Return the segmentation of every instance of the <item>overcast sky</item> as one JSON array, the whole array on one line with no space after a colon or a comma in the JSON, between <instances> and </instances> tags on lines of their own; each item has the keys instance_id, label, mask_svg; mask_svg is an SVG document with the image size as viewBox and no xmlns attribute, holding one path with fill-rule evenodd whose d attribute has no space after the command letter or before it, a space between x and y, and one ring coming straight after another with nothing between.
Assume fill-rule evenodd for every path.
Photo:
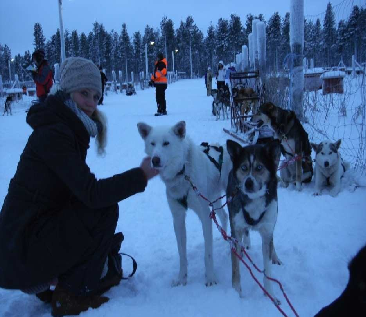
<instances>
[{"instance_id":1,"label":"overcast sky","mask_svg":"<svg viewBox=\"0 0 366 317\"><path fill-rule=\"evenodd\" d=\"M96 21L103 24L108 32L113 29L120 33L122 23L126 23L130 37L136 31L141 31L142 35L146 24L157 29L164 15L173 20L175 29L179 27L181 20L185 21L186 17L191 15L199 29L206 35L207 29L211 22L215 25L220 17L229 19L231 14L235 14L241 17L243 25L249 13L256 15L262 13L267 21L274 12L278 11L282 18L290 9L290 0L256 0L252 1L244 0L182 0L178 1L172 0L168 1L140 0L127 1L119 0L63 0L63 18L64 28L70 31L77 30L79 34L84 31L87 35L92 29L92 23ZM33 51L33 32L35 23L40 23L47 41L55 33L59 25L58 0L0 0L0 44L9 46L13 56L19 53L23 55L26 50ZM323 20L327 3L332 2L337 20L348 17L353 5L366 6L366 0L305 0L305 17L314 19L318 17Z\"/></svg>"}]
</instances>

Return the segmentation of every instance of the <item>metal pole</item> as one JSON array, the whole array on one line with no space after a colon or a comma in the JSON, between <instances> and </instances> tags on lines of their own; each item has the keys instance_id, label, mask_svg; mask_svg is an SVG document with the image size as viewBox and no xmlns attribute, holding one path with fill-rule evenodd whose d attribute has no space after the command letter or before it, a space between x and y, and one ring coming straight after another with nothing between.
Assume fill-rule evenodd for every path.
<instances>
[{"instance_id":1,"label":"metal pole","mask_svg":"<svg viewBox=\"0 0 366 317\"><path fill-rule=\"evenodd\" d=\"M10 59L8 59L8 63L9 73L9 81L11 84L11 64Z\"/></svg>"},{"instance_id":2,"label":"metal pole","mask_svg":"<svg viewBox=\"0 0 366 317\"><path fill-rule=\"evenodd\" d=\"M145 43L145 78L147 81L148 77L148 63L147 48L147 43Z\"/></svg>"},{"instance_id":3,"label":"metal pole","mask_svg":"<svg viewBox=\"0 0 366 317\"><path fill-rule=\"evenodd\" d=\"M59 9L59 13L60 29L61 47L61 63L65 60L66 56L65 55L65 43L63 27L62 10L62 0L58 0Z\"/></svg>"}]
</instances>

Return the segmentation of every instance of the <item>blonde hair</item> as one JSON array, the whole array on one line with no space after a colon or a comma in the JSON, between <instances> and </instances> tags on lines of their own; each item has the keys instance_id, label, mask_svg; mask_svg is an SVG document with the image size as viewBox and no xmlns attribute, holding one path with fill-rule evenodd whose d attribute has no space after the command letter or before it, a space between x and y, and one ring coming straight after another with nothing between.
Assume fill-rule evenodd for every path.
<instances>
[{"instance_id":1,"label":"blonde hair","mask_svg":"<svg viewBox=\"0 0 366 317\"><path fill-rule=\"evenodd\" d=\"M98 155L104 156L106 154L105 149L107 142L107 119L104 113L97 109L96 109L93 114L92 113L91 119L100 123L102 127L102 129L98 129L98 133L95 140L96 142Z\"/></svg>"}]
</instances>

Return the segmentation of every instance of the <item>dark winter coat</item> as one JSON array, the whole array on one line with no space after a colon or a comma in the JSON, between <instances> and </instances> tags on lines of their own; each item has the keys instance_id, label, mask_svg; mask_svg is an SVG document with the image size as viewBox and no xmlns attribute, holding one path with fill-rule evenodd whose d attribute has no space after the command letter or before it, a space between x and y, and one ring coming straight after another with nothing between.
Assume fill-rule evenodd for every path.
<instances>
[{"instance_id":1,"label":"dark winter coat","mask_svg":"<svg viewBox=\"0 0 366 317\"><path fill-rule=\"evenodd\" d=\"M88 247L91 239L87 230L75 212L65 215L65 210L70 210L70 206L81 204L90 209L106 208L128 197L144 190L148 184L142 168L135 168L109 178L97 180L86 164L86 156L89 145L90 137L82 122L70 109L66 107L58 96L49 96L44 104L36 105L30 108L27 117L27 122L34 130L30 136L19 161L16 173L9 185L9 189L0 214L0 288L21 289L48 282L64 269L69 268L79 260L81 255ZM58 221L62 221L67 230L59 230Z\"/></svg>"}]
</instances>

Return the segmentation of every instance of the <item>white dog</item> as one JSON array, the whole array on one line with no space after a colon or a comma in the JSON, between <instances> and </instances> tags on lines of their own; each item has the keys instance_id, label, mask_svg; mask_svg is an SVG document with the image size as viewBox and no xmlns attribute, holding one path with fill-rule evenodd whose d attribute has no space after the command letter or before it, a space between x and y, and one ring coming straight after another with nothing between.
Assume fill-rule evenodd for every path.
<instances>
[{"instance_id":1,"label":"white dog","mask_svg":"<svg viewBox=\"0 0 366 317\"><path fill-rule=\"evenodd\" d=\"M326 140L318 144L310 143L316 154L315 162L316 161L314 174L315 180L315 191L314 195L319 195L326 186L329 186L330 190L330 194L334 197L340 192L341 188L341 178L346 170L350 167L350 166L342 161L340 153L338 151L342 140L339 140L333 144L331 140Z\"/></svg>"},{"instance_id":2,"label":"white dog","mask_svg":"<svg viewBox=\"0 0 366 317\"><path fill-rule=\"evenodd\" d=\"M213 262L213 248L212 221L209 216L211 210L208 202L197 195L186 177L187 176L203 196L212 201L216 200L226 190L228 174L231 169L231 161L225 147L207 146L203 148L193 143L186 135L186 123L182 121L173 126L166 126L152 127L144 123L138 123L138 130L145 143L145 153L151 157L152 166L159 169L161 178L165 184L168 203L172 214L180 261L180 267L177 280L173 281L173 286L187 284L187 260L185 219L187 208L193 209L201 219L205 246L204 260L206 272L206 286L216 284ZM228 217L225 210L221 209L216 211L224 229L226 230ZM221 201L217 201L214 208L222 206Z\"/></svg>"}]
</instances>

